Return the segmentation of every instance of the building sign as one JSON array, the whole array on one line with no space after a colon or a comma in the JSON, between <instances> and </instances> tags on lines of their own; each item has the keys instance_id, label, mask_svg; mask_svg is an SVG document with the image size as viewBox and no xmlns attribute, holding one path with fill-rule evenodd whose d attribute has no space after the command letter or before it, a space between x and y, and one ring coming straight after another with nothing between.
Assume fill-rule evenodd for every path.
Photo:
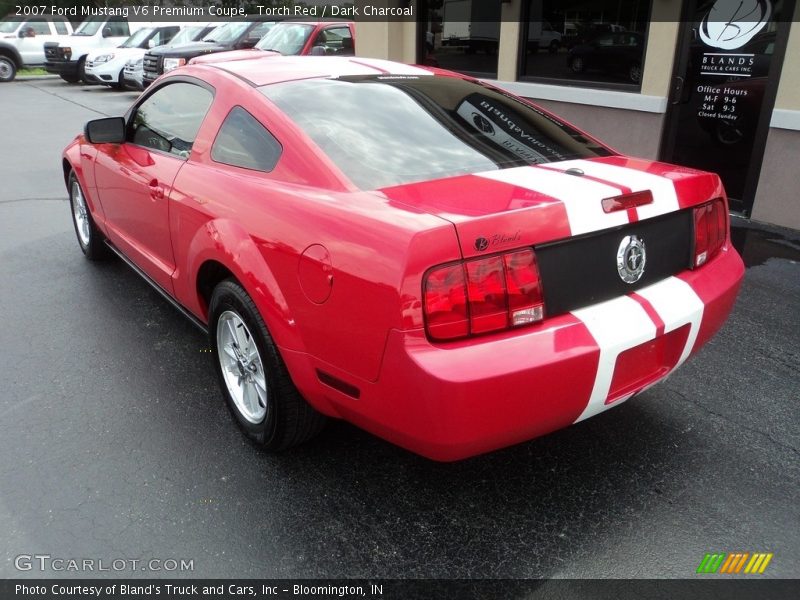
<instances>
[{"instance_id":1,"label":"building sign","mask_svg":"<svg viewBox=\"0 0 800 600\"><path fill-rule=\"evenodd\" d=\"M767 23L772 12L772 8L769 0L717 0L708 12L702 22L699 31L700 38L704 44L710 47L726 50L732 50L740 48L745 45L757 34L762 30Z\"/></svg>"},{"instance_id":2,"label":"building sign","mask_svg":"<svg viewBox=\"0 0 800 600\"><path fill-rule=\"evenodd\" d=\"M770 0L716 0L700 21L697 33L699 47L695 53L695 91L699 98L696 115L701 127L721 144L737 144L751 138L759 112L774 42L774 29L769 26L774 13Z\"/></svg>"}]
</instances>

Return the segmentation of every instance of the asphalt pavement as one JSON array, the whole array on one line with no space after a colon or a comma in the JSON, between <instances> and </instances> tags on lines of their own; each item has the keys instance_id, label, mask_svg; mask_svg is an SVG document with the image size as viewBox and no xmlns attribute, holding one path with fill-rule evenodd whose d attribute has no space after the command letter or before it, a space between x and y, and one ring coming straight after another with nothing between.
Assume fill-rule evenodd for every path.
<instances>
[{"instance_id":1,"label":"asphalt pavement","mask_svg":"<svg viewBox=\"0 0 800 600\"><path fill-rule=\"evenodd\" d=\"M0 395L0 577L81 576L77 573L18 569L20 555L103 560L192 560L193 570L167 573L175 577L552 577L691 578L706 552L774 552L764 577L800 577L800 409L800 234L736 220L733 238L749 266L739 300L725 328L693 359L663 383L619 407L570 428L518 446L454 464L437 464L402 450L344 423L333 423L313 442L281 455L264 455L239 433L219 394L205 338L120 261L94 265L82 258L72 229L59 153L89 118L122 114L136 95L45 79L0 85ZM138 569L113 576L161 576Z\"/></svg>"}]
</instances>

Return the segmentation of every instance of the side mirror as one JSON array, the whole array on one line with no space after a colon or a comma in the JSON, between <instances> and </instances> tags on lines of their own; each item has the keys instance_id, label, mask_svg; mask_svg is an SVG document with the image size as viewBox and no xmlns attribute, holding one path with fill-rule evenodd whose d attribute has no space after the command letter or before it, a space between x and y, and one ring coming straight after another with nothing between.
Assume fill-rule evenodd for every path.
<instances>
[{"instance_id":1,"label":"side mirror","mask_svg":"<svg viewBox=\"0 0 800 600\"><path fill-rule=\"evenodd\" d=\"M107 118L98 119L87 122L84 129L84 134L87 140L93 144L108 143L120 144L125 142L125 120L121 117L111 117Z\"/></svg>"},{"instance_id":2,"label":"side mirror","mask_svg":"<svg viewBox=\"0 0 800 600\"><path fill-rule=\"evenodd\" d=\"M103 28L102 32L102 36L103 38L112 37L112 32L113 34L111 27L107 26Z\"/></svg>"},{"instance_id":3,"label":"side mirror","mask_svg":"<svg viewBox=\"0 0 800 600\"><path fill-rule=\"evenodd\" d=\"M150 38L147 42L148 49L151 49L156 46L155 41L153 38Z\"/></svg>"}]
</instances>

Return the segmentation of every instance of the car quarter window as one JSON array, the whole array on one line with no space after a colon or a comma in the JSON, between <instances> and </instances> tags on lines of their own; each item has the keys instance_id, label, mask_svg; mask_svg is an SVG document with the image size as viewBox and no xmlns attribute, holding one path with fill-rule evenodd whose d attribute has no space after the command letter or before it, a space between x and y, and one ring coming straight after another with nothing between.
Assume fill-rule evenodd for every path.
<instances>
[{"instance_id":1,"label":"car quarter window","mask_svg":"<svg viewBox=\"0 0 800 600\"><path fill-rule=\"evenodd\" d=\"M54 24L56 31L59 35L65 35L67 34L67 30L66 26L63 22L59 21L55 21Z\"/></svg>"},{"instance_id":2,"label":"car quarter window","mask_svg":"<svg viewBox=\"0 0 800 600\"><path fill-rule=\"evenodd\" d=\"M239 167L266 172L272 171L280 158L282 147L275 137L257 120L242 107L236 106L230 112L223 123L212 147L211 154L212 159L217 162Z\"/></svg>"},{"instance_id":3,"label":"car quarter window","mask_svg":"<svg viewBox=\"0 0 800 600\"><path fill-rule=\"evenodd\" d=\"M174 155L184 159L188 158L198 131L213 100L213 95L208 89L194 84L184 82L168 83L159 88L145 99L135 110L129 123L128 134L128 141L142 146Z\"/></svg>"}]
</instances>

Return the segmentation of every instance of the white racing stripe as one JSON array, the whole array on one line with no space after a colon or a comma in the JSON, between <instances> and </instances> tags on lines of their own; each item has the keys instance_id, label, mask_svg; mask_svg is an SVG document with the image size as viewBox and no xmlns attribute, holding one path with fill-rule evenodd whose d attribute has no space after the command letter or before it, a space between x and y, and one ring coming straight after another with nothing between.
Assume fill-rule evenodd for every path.
<instances>
[{"instance_id":1,"label":"white racing stripe","mask_svg":"<svg viewBox=\"0 0 800 600\"><path fill-rule=\"evenodd\" d=\"M594 385L587 406L575 422L586 419L622 402L628 398L624 397L610 405L604 404L608 397L617 358L620 353L654 338L656 333L656 327L641 305L627 295L572 312L588 329L601 351Z\"/></svg>"},{"instance_id":2,"label":"white racing stripe","mask_svg":"<svg viewBox=\"0 0 800 600\"><path fill-rule=\"evenodd\" d=\"M620 192L617 188L577 176L565 175L554 170L525 166L478 173L477 176L495 180L548 195L561 201L566 208L571 234L577 235L601 230L629 223L627 212L621 211L607 214L603 211L601 202L603 198L618 196ZM558 164L566 163L549 163L548 167Z\"/></svg>"},{"instance_id":3,"label":"white racing stripe","mask_svg":"<svg viewBox=\"0 0 800 600\"><path fill-rule=\"evenodd\" d=\"M686 344L676 367L681 365L688 357L694 347L704 311L704 303L687 282L675 277L671 277L637 291L638 295L648 300L665 324L665 333L690 323L690 330Z\"/></svg>"},{"instance_id":4,"label":"white racing stripe","mask_svg":"<svg viewBox=\"0 0 800 600\"><path fill-rule=\"evenodd\" d=\"M583 420L619 404L630 398L633 394L622 397L611 404L605 404L608 397L617 359L620 353L655 338L656 326L640 304L627 295L572 312L586 326L600 349L598 368L593 388L586 407L575 422ZM686 282L675 277L670 277L635 292L647 300L664 323L666 333L689 323L690 329L685 346L676 367L685 362L694 346L704 311L704 303Z\"/></svg>"},{"instance_id":5,"label":"white racing stripe","mask_svg":"<svg viewBox=\"0 0 800 600\"><path fill-rule=\"evenodd\" d=\"M547 167L564 171L570 168L579 168L587 175L630 188L633 192L645 190L650 190L653 195L653 203L635 208L640 220L645 219L678 210L679 206L677 195L673 182L668 178L632 168L613 165L587 160L574 160L569 161L549 163Z\"/></svg>"}]
</instances>

